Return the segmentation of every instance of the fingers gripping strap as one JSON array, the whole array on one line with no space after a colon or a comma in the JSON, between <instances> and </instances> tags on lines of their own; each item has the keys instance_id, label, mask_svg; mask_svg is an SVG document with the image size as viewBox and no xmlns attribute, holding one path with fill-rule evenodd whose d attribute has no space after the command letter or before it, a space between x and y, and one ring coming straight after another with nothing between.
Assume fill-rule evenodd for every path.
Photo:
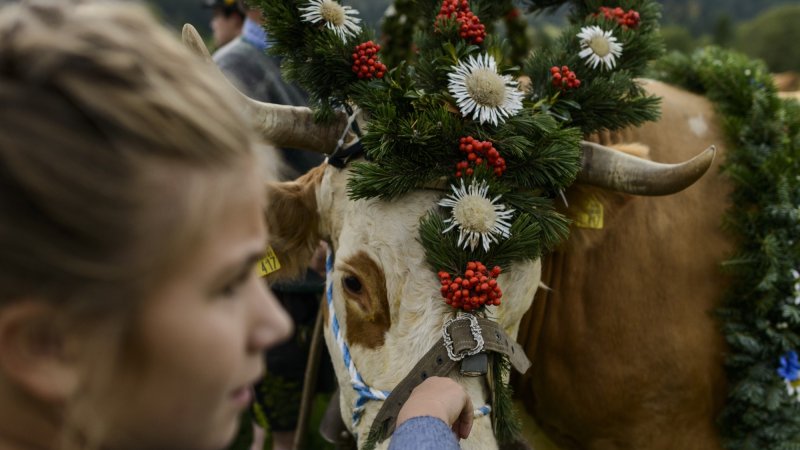
<instances>
[{"instance_id":1,"label":"fingers gripping strap","mask_svg":"<svg viewBox=\"0 0 800 450\"><path fill-rule=\"evenodd\" d=\"M383 404L371 426L367 441L378 443L391 436L395 428L397 416L402 406L408 399L413 389L430 376L446 376L457 366L458 362L451 359L448 354L444 339L440 339L420 360L390 394ZM531 364L520 345L510 338L496 322L482 318L478 318L485 349L507 355L513 367L524 374ZM458 354L468 351L476 347L476 342L472 334L469 321L457 321L450 324L449 331L452 341L453 353Z\"/></svg>"}]
</instances>

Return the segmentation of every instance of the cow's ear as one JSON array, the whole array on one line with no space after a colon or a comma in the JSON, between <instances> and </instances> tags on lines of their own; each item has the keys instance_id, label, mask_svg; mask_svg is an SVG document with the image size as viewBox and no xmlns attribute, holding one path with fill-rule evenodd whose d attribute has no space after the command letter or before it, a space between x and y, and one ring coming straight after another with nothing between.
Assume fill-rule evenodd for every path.
<instances>
[{"instance_id":1,"label":"cow's ear","mask_svg":"<svg viewBox=\"0 0 800 450\"><path fill-rule=\"evenodd\" d=\"M293 182L268 183L266 187L266 206L265 210L269 245L274 249L282 268L270 275L270 279L289 279L303 274L320 242L319 217L316 195L324 173L325 164L313 169Z\"/></svg>"}]
</instances>

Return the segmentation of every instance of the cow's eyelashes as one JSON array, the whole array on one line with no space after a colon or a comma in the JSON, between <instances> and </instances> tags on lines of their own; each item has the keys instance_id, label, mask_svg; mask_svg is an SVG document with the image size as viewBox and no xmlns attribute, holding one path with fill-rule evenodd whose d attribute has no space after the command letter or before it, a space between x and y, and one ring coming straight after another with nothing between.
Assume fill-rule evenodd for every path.
<instances>
[{"instance_id":1,"label":"cow's eyelashes","mask_svg":"<svg viewBox=\"0 0 800 450\"><path fill-rule=\"evenodd\" d=\"M353 294L360 294L363 287L361 281L356 276L352 275L348 275L343 278L343 284L345 289L349 292Z\"/></svg>"}]
</instances>

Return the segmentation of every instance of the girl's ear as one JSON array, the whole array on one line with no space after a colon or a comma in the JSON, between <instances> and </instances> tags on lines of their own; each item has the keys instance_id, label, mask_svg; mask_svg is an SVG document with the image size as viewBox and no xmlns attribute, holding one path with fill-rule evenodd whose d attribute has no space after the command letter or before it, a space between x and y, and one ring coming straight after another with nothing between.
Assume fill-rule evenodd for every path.
<instances>
[{"instance_id":1,"label":"girl's ear","mask_svg":"<svg viewBox=\"0 0 800 450\"><path fill-rule=\"evenodd\" d=\"M78 339L67 336L59 325L58 310L53 306L41 301L31 300L13 301L0 309L0 376L39 400L55 403L63 402L74 394L78 386L79 373L78 360L75 352Z\"/></svg>"}]
</instances>

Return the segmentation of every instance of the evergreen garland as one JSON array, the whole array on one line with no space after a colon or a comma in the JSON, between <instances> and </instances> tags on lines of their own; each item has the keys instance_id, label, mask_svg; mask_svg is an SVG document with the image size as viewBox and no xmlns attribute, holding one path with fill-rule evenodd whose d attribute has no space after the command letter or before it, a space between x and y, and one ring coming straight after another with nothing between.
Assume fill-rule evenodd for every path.
<instances>
[{"instance_id":1,"label":"evergreen garland","mask_svg":"<svg viewBox=\"0 0 800 450\"><path fill-rule=\"evenodd\" d=\"M731 390L720 419L726 448L733 450L800 449L800 398L795 390L799 380L797 357L800 345L800 234L800 106L797 102L779 99L767 68L761 63L730 51L712 47L697 52L690 57L676 54L662 61L658 67L661 78L705 95L715 103L731 146L723 169L735 185L725 223L739 244L738 252L722 266L731 274L731 285L718 312L730 351L726 361Z\"/></svg>"},{"instance_id":2,"label":"evergreen garland","mask_svg":"<svg viewBox=\"0 0 800 450\"><path fill-rule=\"evenodd\" d=\"M646 96L634 79L641 74L647 61L661 54L658 32L659 4L651 0L595 1L573 2L572 22L554 48L530 56L521 66L511 58L513 45L491 34L493 23L508 17L513 7L511 0L400 0L387 25L402 33L386 41L416 50L386 59L392 63L387 71L374 56L360 59L359 47L377 48L366 31L338 34L321 20L310 20L307 11L321 8L321 0L256 0L269 20L265 27L271 43L270 52L283 57L284 77L308 90L318 121L331 118L335 108L360 109L369 121L361 140L366 158L350 164L352 172L347 188L351 199L372 198L393 199L415 189L441 189L441 205L420 220L420 238L430 267L439 274L444 302L468 312L491 313L486 307L499 305L502 294L496 278L516 262L539 258L567 236L568 220L553 208L553 198L574 182L580 165L580 139L586 133L635 125L658 118L658 99ZM495 431L500 443L514 440L517 433L505 375L507 360L493 357L492 370L498 383L493 410ZM523 92L516 85L519 77L530 79L530 87ZM630 18L608 15L614 7ZM325 0L327 7L339 8L339 3ZM410 47L405 36L414 36ZM567 3L548 1L548 6Z\"/></svg>"}]
</instances>

